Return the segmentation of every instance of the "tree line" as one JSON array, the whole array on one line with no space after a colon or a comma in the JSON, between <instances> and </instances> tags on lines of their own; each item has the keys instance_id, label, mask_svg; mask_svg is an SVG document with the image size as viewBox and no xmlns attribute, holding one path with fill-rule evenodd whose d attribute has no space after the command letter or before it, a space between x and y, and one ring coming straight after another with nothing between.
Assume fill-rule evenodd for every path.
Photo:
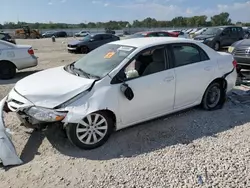
<instances>
[{"instance_id":1,"label":"tree line","mask_svg":"<svg viewBox=\"0 0 250 188\"><path fill-rule=\"evenodd\" d=\"M230 25L234 24L231 20L229 13L225 12L220 13L220 14L210 17L210 21L207 21L208 17L204 15L189 17L184 17L180 16L176 17L171 20L167 21L163 21L157 20L153 18L148 17L141 21L135 19L131 24L127 21L120 21L98 22L95 23L93 22L74 24L60 23L55 23L51 22L47 23L36 23L16 22L18 23L12 22L5 22L4 24L0 24L0 29L16 29L20 28L25 25L28 25L32 29L56 29L91 28L106 28L114 30L114 29L133 28L140 28L145 27L149 28L164 27L205 27L225 25ZM244 23L238 22L235 24L244 26L250 26L250 23Z\"/></svg>"}]
</instances>

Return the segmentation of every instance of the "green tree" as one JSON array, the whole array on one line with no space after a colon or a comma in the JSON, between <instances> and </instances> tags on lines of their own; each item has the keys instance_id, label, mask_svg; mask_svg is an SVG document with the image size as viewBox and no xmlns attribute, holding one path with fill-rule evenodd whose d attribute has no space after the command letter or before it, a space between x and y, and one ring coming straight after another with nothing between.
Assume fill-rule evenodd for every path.
<instances>
[{"instance_id":1,"label":"green tree","mask_svg":"<svg viewBox=\"0 0 250 188\"><path fill-rule=\"evenodd\" d=\"M211 17L211 21L213 26L226 25L231 25L231 19L228 17L230 16L229 13L225 12L223 12L217 15L213 15L215 16Z\"/></svg>"}]
</instances>

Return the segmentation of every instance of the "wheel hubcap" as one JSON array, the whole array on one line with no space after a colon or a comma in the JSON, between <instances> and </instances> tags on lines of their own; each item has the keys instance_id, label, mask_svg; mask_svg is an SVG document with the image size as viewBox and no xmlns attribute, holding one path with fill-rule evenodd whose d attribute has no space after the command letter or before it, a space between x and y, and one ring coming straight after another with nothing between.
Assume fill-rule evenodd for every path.
<instances>
[{"instance_id":1,"label":"wheel hubcap","mask_svg":"<svg viewBox=\"0 0 250 188\"><path fill-rule=\"evenodd\" d=\"M106 120L103 116L99 114L93 113L94 114L90 114L87 116L77 125L76 132L78 139L83 143L88 145L97 143L101 140L103 139L106 134L108 129L108 125Z\"/></svg>"},{"instance_id":2,"label":"wheel hubcap","mask_svg":"<svg viewBox=\"0 0 250 188\"><path fill-rule=\"evenodd\" d=\"M208 106L212 108L213 107L215 107L218 103L220 99L221 95L220 88L218 86L214 86L209 90L208 94L208 98L206 99L208 99L207 103L208 101Z\"/></svg>"}]
</instances>

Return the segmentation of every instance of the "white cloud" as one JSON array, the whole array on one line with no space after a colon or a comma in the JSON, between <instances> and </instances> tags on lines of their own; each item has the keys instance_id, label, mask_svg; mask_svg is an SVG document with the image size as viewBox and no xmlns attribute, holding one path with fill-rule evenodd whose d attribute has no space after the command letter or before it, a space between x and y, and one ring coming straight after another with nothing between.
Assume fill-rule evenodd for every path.
<instances>
[{"instance_id":1,"label":"white cloud","mask_svg":"<svg viewBox=\"0 0 250 188\"><path fill-rule=\"evenodd\" d=\"M137 19L142 19L146 17L152 17L161 20L170 20L175 17L180 16L184 16L188 17L198 15L206 15L209 17L222 12L227 12L230 14L230 18L235 22L237 21L250 22L250 1L245 2L241 3L236 3L225 5L227 4L219 4L215 7L206 9L198 7L187 7L183 8L173 4L176 2L187 1L185 0L136 0L136 3L133 4L115 5L117 7L127 9L137 16L136 20ZM188 5L188 3L185 4Z\"/></svg>"}]
</instances>

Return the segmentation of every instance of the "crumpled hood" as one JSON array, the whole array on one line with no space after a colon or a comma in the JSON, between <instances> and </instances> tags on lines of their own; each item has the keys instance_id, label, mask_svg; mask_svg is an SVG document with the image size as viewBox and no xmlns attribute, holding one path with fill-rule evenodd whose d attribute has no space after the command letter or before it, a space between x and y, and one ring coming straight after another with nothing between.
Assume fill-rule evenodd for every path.
<instances>
[{"instance_id":1,"label":"crumpled hood","mask_svg":"<svg viewBox=\"0 0 250 188\"><path fill-rule=\"evenodd\" d=\"M64 70L63 66L61 67L53 68L42 71L39 72L26 77L16 83L15 88L16 91L31 102L38 106L49 108L53 108L59 105L75 96L81 92L87 90L91 86L95 79L90 79L77 76L69 73Z\"/></svg>"}]
</instances>

